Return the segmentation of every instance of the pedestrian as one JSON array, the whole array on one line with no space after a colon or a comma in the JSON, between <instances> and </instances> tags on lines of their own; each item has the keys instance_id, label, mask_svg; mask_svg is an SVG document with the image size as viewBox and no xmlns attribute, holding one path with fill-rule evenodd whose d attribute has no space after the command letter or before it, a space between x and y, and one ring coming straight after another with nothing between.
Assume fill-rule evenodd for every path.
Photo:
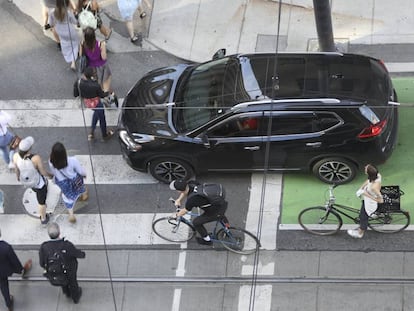
<instances>
[{"instance_id":1,"label":"pedestrian","mask_svg":"<svg viewBox=\"0 0 414 311\"><path fill-rule=\"evenodd\" d=\"M93 141L95 138L95 131L98 120L99 122L103 141L109 140L113 136L114 132L113 130L107 130L105 113L105 109L101 99L109 95L109 92L104 92L101 87L96 80L95 73L96 73L95 68L91 67L87 67L84 72L83 76L77 83L79 84L77 89L79 89L81 97L86 107L93 110L92 122L90 134L88 136L88 141Z\"/></svg>"},{"instance_id":2,"label":"pedestrian","mask_svg":"<svg viewBox=\"0 0 414 311\"><path fill-rule=\"evenodd\" d=\"M51 280L52 274L50 270L51 260L57 257L61 264L64 265L62 272L65 275L54 276L65 281L61 283L65 285L60 285L64 294L69 298L71 298L76 305L79 301L82 294L82 289L78 286L77 275L78 263L77 258L85 258L85 252L78 249L70 242L60 237L60 229L58 223L53 222L48 225L48 234L51 240L42 243L39 252L39 262L41 267L45 269L45 276L48 277L52 284L57 284Z\"/></svg>"},{"instance_id":3,"label":"pedestrian","mask_svg":"<svg viewBox=\"0 0 414 311\"><path fill-rule=\"evenodd\" d=\"M54 176L44 168L40 155L31 153L31 149L34 143L34 137L28 136L20 141L19 146L19 150L14 154L13 159L16 169L15 169L17 178L24 186L32 189L36 194L41 224L43 225L47 224L49 220L49 216L46 212L47 185L48 183L47 178L51 178Z\"/></svg>"},{"instance_id":4,"label":"pedestrian","mask_svg":"<svg viewBox=\"0 0 414 311\"><path fill-rule=\"evenodd\" d=\"M368 220L371 215L374 214L378 207L378 203L383 203L383 198L381 192L381 181L382 177L375 166L371 164L367 164L364 169L366 174L368 178L361 186L356 193L357 196L362 198L362 204L359 215L360 223L359 228L346 231L350 236L354 238L362 238L368 226Z\"/></svg>"},{"instance_id":5,"label":"pedestrian","mask_svg":"<svg viewBox=\"0 0 414 311\"><path fill-rule=\"evenodd\" d=\"M11 160L13 156L14 151L10 149L10 143L12 142L14 135L10 132L8 128L9 126L9 122L10 122L12 118L10 114L5 111L1 110L3 111L0 111L0 149L2 153L3 158L9 169L13 169L14 165L12 161Z\"/></svg>"},{"instance_id":6,"label":"pedestrian","mask_svg":"<svg viewBox=\"0 0 414 311\"><path fill-rule=\"evenodd\" d=\"M86 171L75 157L68 157L66 150L63 144L57 141L52 148L49 160L49 165L54 177L55 182L62 192L62 198L69 214L69 221L72 223L76 222L73 209L75 204L78 199L84 201L88 199L88 194L86 186L84 184L84 178L86 178Z\"/></svg>"},{"instance_id":7,"label":"pedestrian","mask_svg":"<svg viewBox=\"0 0 414 311\"><path fill-rule=\"evenodd\" d=\"M87 10L93 13L96 18L97 22L97 27L105 38L106 41L108 41L111 35L113 30L105 26L103 23L99 13L100 9L97 0L78 0L78 4L77 9L78 15L83 10Z\"/></svg>"},{"instance_id":8,"label":"pedestrian","mask_svg":"<svg viewBox=\"0 0 414 311\"><path fill-rule=\"evenodd\" d=\"M58 50L61 50L61 46L59 37L55 30L55 28L50 25L49 22L49 15L52 14L56 6L56 0L41 0L42 12L43 19L44 21L44 25L43 27L45 31L50 30L52 33L55 40L56 41Z\"/></svg>"},{"instance_id":9,"label":"pedestrian","mask_svg":"<svg viewBox=\"0 0 414 311\"><path fill-rule=\"evenodd\" d=\"M0 240L0 284L1 292L5 301L6 306L9 311L13 311L13 306L14 300L12 295L10 295L8 277L15 273L21 274L22 278L26 278L27 272L32 268L32 260L30 259L25 262L23 267L21 263L15 252L10 244L5 241ZM0 239L1 237L1 230L0 232Z\"/></svg>"},{"instance_id":10,"label":"pedestrian","mask_svg":"<svg viewBox=\"0 0 414 311\"><path fill-rule=\"evenodd\" d=\"M134 44L140 43L140 39L142 39L143 38L134 33L133 17L135 12L138 8L140 14L140 18L142 19L146 17L146 12L142 10L141 5L142 0L119 0L117 2L118 4L118 8L120 12L121 16L125 22L126 27L130 38L130 41Z\"/></svg>"},{"instance_id":11,"label":"pedestrian","mask_svg":"<svg viewBox=\"0 0 414 311\"><path fill-rule=\"evenodd\" d=\"M77 32L75 28L77 21L72 11L67 8L68 4L67 0L56 0L56 7L49 16L48 24L52 27L54 27L57 34L59 38L61 46L61 50L65 60L70 66L71 70L76 70L76 66L75 62L78 56L79 52L79 44L80 40Z\"/></svg>"},{"instance_id":12,"label":"pedestrian","mask_svg":"<svg viewBox=\"0 0 414 311\"><path fill-rule=\"evenodd\" d=\"M111 92L111 81L112 75L110 67L107 61L107 54L106 45L105 41L101 41L97 40L94 29L88 26L84 31L84 40L81 45L80 51L80 55L85 55L87 59L88 63L88 67L95 67L97 80L99 84L104 92Z\"/></svg>"}]
</instances>

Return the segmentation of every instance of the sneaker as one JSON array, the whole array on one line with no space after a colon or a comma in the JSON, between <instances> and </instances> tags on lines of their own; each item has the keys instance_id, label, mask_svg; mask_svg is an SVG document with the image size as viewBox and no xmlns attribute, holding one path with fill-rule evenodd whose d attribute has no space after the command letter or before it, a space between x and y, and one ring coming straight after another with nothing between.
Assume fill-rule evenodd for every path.
<instances>
[{"instance_id":1,"label":"sneaker","mask_svg":"<svg viewBox=\"0 0 414 311\"><path fill-rule=\"evenodd\" d=\"M57 48L60 52L61 50L61 44L59 43L57 43Z\"/></svg>"},{"instance_id":2,"label":"sneaker","mask_svg":"<svg viewBox=\"0 0 414 311\"><path fill-rule=\"evenodd\" d=\"M43 221L40 217L40 219L42 225L46 225L49 221L49 214L46 213L45 219Z\"/></svg>"},{"instance_id":3,"label":"sneaker","mask_svg":"<svg viewBox=\"0 0 414 311\"><path fill-rule=\"evenodd\" d=\"M8 167L10 170L15 169L15 165L11 160L8 165Z\"/></svg>"},{"instance_id":4,"label":"sneaker","mask_svg":"<svg viewBox=\"0 0 414 311\"><path fill-rule=\"evenodd\" d=\"M198 244L205 245L212 245L212 241L207 241L202 238L198 237L196 237L196 240Z\"/></svg>"},{"instance_id":5,"label":"sneaker","mask_svg":"<svg viewBox=\"0 0 414 311\"><path fill-rule=\"evenodd\" d=\"M359 239L363 237L364 234L362 233L357 229L350 229L348 230L347 231L348 235L349 235L354 238L359 238Z\"/></svg>"},{"instance_id":6,"label":"sneaker","mask_svg":"<svg viewBox=\"0 0 414 311\"><path fill-rule=\"evenodd\" d=\"M92 134L92 133L88 135L88 141L91 141L95 139L94 134Z\"/></svg>"},{"instance_id":7,"label":"sneaker","mask_svg":"<svg viewBox=\"0 0 414 311\"><path fill-rule=\"evenodd\" d=\"M29 272L32 267L32 260L31 259L27 260L23 267L23 271L21 276L22 278L26 278L27 276L28 270Z\"/></svg>"}]
</instances>

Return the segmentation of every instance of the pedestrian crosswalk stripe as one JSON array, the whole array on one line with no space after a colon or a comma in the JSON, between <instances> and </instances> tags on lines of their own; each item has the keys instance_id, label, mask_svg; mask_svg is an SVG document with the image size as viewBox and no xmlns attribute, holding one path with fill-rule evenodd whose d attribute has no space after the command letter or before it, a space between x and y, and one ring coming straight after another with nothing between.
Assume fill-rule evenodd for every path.
<instances>
[{"instance_id":1,"label":"pedestrian crosswalk stripe","mask_svg":"<svg viewBox=\"0 0 414 311\"><path fill-rule=\"evenodd\" d=\"M138 172L129 167L121 155L75 155L87 172L86 184L151 184L158 183L150 174ZM14 172L9 170L6 166L0 164L0 185L20 185Z\"/></svg>"},{"instance_id":2,"label":"pedestrian crosswalk stripe","mask_svg":"<svg viewBox=\"0 0 414 311\"><path fill-rule=\"evenodd\" d=\"M10 123L13 128L49 127L81 127L88 126L89 128L92 119L93 111L90 109L81 109L80 99L66 99L52 100L10 100L6 101L0 100L0 110L6 110L12 116L12 120ZM117 109L105 109L106 120L108 126L117 126L119 110Z\"/></svg>"}]
</instances>

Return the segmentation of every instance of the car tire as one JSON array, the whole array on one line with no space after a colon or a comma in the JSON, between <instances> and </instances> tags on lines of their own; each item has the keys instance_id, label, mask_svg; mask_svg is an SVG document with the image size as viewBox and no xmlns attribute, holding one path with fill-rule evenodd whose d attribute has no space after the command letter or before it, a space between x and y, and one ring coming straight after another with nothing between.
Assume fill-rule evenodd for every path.
<instances>
[{"instance_id":1,"label":"car tire","mask_svg":"<svg viewBox=\"0 0 414 311\"><path fill-rule=\"evenodd\" d=\"M314 175L322 181L329 184L344 184L349 182L353 180L357 173L357 168L355 164L348 160L340 158L325 158L315 163L312 169Z\"/></svg>"},{"instance_id":2,"label":"car tire","mask_svg":"<svg viewBox=\"0 0 414 311\"><path fill-rule=\"evenodd\" d=\"M194 171L192 167L186 162L182 160L173 158L159 158L151 161L149 165L149 170L151 175L156 179L164 183L169 183L174 180L180 179L183 180L187 180L194 176Z\"/></svg>"}]
</instances>

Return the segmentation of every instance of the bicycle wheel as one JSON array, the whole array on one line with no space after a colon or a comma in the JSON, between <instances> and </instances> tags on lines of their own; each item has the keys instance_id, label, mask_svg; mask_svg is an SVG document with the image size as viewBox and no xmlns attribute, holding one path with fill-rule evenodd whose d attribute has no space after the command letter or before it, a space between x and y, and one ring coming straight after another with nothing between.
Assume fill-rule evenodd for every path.
<instances>
[{"instance_id":1,"label":"bicycle wheel","mask_svg":"<svg viewBox=\"0 0 414 311\"><path fill-rule=\"evenodd\" d=\"M185 242L193 238L195 234L194 228L188 224L182 221L177 221L177 219L169 217L164 217L159 219L158 219L153 222L152 227L153 231L160 237L168 241L175 242Z\"/></svg>"},{"instance_id":2,"label":"bicycle wheel","mask_svg":"<svg viewBox=\"0 0 414 311\"><path fill-rule=\"evenodd\" d=\"M409 213L404 211L399 210L397 211L389 211L378 213L375 218L371 217L369 221L368 225L372 230L383 233L396 233L401 231L408 227L410 222L410 218Z\"/></svg>"},{"instance_id":3,"label":"bicycle wheel","mask_svg":"<svg viewBox=\"0 0 414 311\"><path fill-rule=\"evenodd\" d=\"M256 236L246 230L239 228L231 227L227 229L220 229L217 233L217 238L223 246L230 251L239 254L244 254L246 255L255 253L260 246L260 243Z\"/></svg>"},{"instance_id":4,"label":"bicycle wheel","mask_svg":"<svg viewBox=\"0 0 414 311\"><path fill-rule=\"evenodd\" d=\"M298 222L306 232L321 236L326 235L331 235L337 233L340 229L343 223L341 217L335 211L331 210L327 211L325 207L320 206L314 207L307 208L301 211L298 217Z\"/></svg>"}]
</instances>

